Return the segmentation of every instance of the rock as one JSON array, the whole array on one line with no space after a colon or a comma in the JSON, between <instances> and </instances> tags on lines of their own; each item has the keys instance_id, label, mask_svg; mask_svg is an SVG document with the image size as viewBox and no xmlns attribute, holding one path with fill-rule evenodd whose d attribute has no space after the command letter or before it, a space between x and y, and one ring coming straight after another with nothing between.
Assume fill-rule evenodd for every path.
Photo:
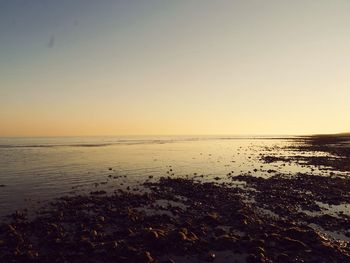
<instances>
[{"instance_id":1,"label":"rock","mask_svg":"<svg viewBox=\"0 0 350 263\"><path fill-rule=\"evenodd\" d=\"M324 240L317 232L312 229L308 230L302 229L297 227L293 227L285 230L284 230L282 235L285 236L289 237L296 240L308 240L313 242L318 241Z\"/></svg>"},{"instance_id":2,"label":"rock","mask_svg":"<svg viewBox=\"0 0 350 263\"><path fill-rule=\"evenodd\" d=\"M276 259L276 263L284 263L289 262L291 261L288 255L283 253L281 253L277 255Z\"/></svg>"},{"instance_id":3,"label":"rock","mask_svg":"<svg viewBox=\"0 0 350 263\"><path fill-rule=\"evenodd\" d=\"M307 245L301 241L293 239L288 237L285 237L280 241L282 245L286 247L286 249L293 251L298 250L305 250L307 249Z\"/></svg>"},{"instance_id":4,"label":"rock","mask_svg":"<svg viewBox=\"0 0 350 263\"><path fill-rule=\"evenodd\" d=\"M246 262L249 263L262 263L266 262L264 255L261 255L249 254L246 259Z\"/></svg>"},{"instance_id":5,"label":"rock","mask_svg":"<svg viewBox=\"0 0 350 263\"><path fill-rule=\"evenodd\" d=\"M139 256L140 260L139 262L146 263L150 263L155 261L150 252L146 251L147 252L143 252L140 256L140 258Z\"/></svg>"},{"instance_id":6,"label":"rock","mask_svg":"<svg viewBox=\"0 0 350 263\"><path fill-rule=\"evenodd\" d=\"M95 246L91 241L87 239L83 239L83 241L82 239L80 243L81 247L82 247L86 250L89 251L93 251L95 247Z\"/></svg>"},{"instance_id":7,"label":"rock","mask_svg":"<svg viewBox=\"0 0 350 263\"><path fill-rule=\"evenodd\" d=\"M220 227L216 227L214 230L215 235L218 236L225 235L226 234L226 230L224 228Z\"/></svg>"},{"instance_id":8,"label":"rock","mask_svg":"<svg viewBox=\"0 0 350 263\"><path fill-rule=\"evenodd\" d=\"M155 240L159 239L159 235L158 235L157 231L152 230L152 231L149 232L150 234L151 239L155 239Z\"/></svg>"},{"instance_id":9,"label":"rock","mask_svg":"<svg viewBox=\"0 0 350 263\"><path fill-rule=\"evenodd\" d=\"M179 239L183 241L186 241L187 239L187 237L185 233L181 231L179 231L178 234Z\"/></svg>"},{"instance_id":10,"label":"rock","mask_svg":"<svg viewBox=\"0 0 350 263\"><path fill-rule=\"evenodd\" d=\"M215 224L219 222L219 214L216 212L210 212L212 213L207 213L206 217L205 215L205 219L208 223L212 224L213 223Z\"/></svg>"},{"instance_id":11,"label":"rock","mask_svg":"<svg viewBox=\"0 0 350 263\"><path fill-rule=\"evenodd\" d=\"M227 235L223 235L221 236L216 238L216 242L222 246L222 247L226 247L230 246L236 242L237 242L237 238Z\"/></svg>"},{"instance_id":12,"label":"rock","mask_svg":"<svg viewBox=\"0 0 350 263\"><path fill-rule=\"evenodd\" d=\"M215 253L211 252L209 252L206 257L206 260L209 261L213 261L217 258L216 257Z\"/></svg>"},{"instance_id":13,"label":"rock","mask_svg":"<svg viewBox=\"0 0 350 263\"><path fill-rule=\"evenodd\" d=\"M94 191L89 194L93 195L101 195L106 194L106 191L102 190L98 191Z\"/></svg>"}]
</instances>

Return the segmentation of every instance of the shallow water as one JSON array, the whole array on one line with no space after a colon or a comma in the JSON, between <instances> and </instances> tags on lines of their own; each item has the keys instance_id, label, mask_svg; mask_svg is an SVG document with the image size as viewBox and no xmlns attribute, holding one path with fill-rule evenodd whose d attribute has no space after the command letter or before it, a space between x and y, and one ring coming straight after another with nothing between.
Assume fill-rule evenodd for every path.
<instances>
[{"instance_id":1,"label":"shallow water","mask_svg":"<svg viewBox=\"0 0 350 263\"><path fill-rule=\"evenodd\" d=\"M319 174L327 174L328 170L320 170L316 167L306 166L294 163L286 164L278 163L266 164L260 161L261 155L266 154L279 156L301 154L300 152L286 152L284 147L292 143L291 138L241 137L203 137L76 137L54 138L0 138L0 185L6 185L0 188L0 215L4 215L17 209L27 207L38 206L40 201L46 201L63 195L103 189L107 190L137 185L150 177L154 180L161 176L186 176L203 175L200 179L206 181L213 181L217 176L223 181L228 180L227 174L236 175L244 173L266 177L275 174L268 170L289 174L300 172Z\"/></svg>"}]
</instances>

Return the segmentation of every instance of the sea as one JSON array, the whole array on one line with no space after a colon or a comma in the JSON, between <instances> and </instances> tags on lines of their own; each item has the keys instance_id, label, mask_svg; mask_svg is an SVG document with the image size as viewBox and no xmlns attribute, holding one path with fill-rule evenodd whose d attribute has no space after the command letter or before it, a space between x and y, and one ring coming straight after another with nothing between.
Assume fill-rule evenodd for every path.
<instances>
[{"instance_id":1,"label":"sea","mask_svg":"<svg viewBox=\"0 0 350 263\"><path fill-rule=\"evenodd\" d=\"M328 170L297 163L264 163L261 159L265 155L281 156L302 155L289 147L297 142L297 137L291 136L133 136L125 137L105 136L103 137L68 137L0 138L0 216L2 217L21 209L35 209L62 196L84 194L99 190L110 192L118 190L135 189L146 181L155 181L164 176L191 178L198 178L202 181L216 181L225 182L235 175L248 174L255 176L267 177L271 176L271 170L275 173L294 174L298 172L328 174Z\"/></svg>"}]
</instances>

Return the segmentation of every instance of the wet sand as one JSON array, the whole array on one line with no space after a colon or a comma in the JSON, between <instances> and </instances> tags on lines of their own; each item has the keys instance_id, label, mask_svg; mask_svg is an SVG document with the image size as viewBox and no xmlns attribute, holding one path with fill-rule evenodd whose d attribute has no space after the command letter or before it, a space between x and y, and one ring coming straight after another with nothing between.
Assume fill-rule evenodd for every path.
<instances>
[{"instance_id":1,"label":"wet sand","mask_svg":"<svg viewBox=\"0 0 350 263\"><path fill-rule=\"evenodd\" d=\"M37 211L18 211L9 216L0 226L0 262L205 262L350 262L350 178L345 174L349 172L349 136L318 136L297 138L289 148L299 151L301 155L281 156L264 153L261 157L261 161L283 166L291 162L298 162L303 165L332 170L330 176L325 176L305 173L285 174L270 170L270 177L256 177L254 172L238 174L228 173L223 177L219 176L211 182L204 182L202 174L194 174L179 178L174 174L172 166L162 178L149 177L138 185L122 190L117 188L113 193L99 190L86 194L60 197ZM325 152L323 157L315 157L317 152Z\"/></svg>"}]
</instances>

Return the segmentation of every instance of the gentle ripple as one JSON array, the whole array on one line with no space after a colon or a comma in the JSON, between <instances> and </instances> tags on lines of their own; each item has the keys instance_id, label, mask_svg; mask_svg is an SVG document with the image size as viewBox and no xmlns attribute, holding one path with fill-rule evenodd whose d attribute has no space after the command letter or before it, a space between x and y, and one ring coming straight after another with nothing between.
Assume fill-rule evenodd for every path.
<instances>
[{"instance_id":1,"label":"gentle ripple","mask_svg":"<svg viewBox=\"0 0 350 263\"><path fill-rule=\"evenodd\" d=\"M260 162L260 154L274 154L282 155L287 154L282 148L291 143L289 139L274 138L224 137L121 137L68 137L64 138L0 138L0 183L6 186L0 188L0 216L20 208L37 205L37 201L44 201L67 194L90 191L96 188L114 189L136 184L143 181L150 176L157 178L168 175L169 169L177 176L193 175L195 173L204 175L203 180L212 180L216 176L227 178L226 174L232 171L236 175L249 172L253 173L253 169L259 169L254 174L258 176L271 176L265 171L272 169L285 173L310 172L312 167L303 167L294 163L284 166L276 164L265 164ZM316 169L313 173L326 173ZM117 180L112 179L116 176L123 176ZM288 151L288 155L294 154Z\"/></svg>"}]
</instances>

